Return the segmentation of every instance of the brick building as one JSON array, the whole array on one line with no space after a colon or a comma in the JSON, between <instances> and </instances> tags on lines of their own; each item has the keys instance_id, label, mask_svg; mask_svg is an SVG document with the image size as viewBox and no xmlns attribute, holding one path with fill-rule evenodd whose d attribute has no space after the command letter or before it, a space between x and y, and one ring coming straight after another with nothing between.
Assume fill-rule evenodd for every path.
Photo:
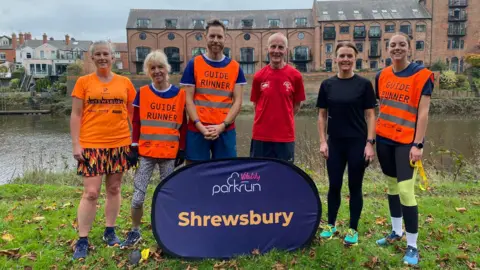
<instances>
[{"instance_id":1,"label":"brick building","mask_svg":"<svg viewBox=\"0 0 480 270\"><path fill-rule=\"evenodd\" d=\"M147 10L131 9L127 23L127 35L129 71L136 74L142 71L143 60L150 51L158 49L162 50L167 54L173 73L181 73L192 56L206 51L205 26L207 21L214 18L222 21L228 29L224 54L239 62L247 75L260 69L268 63L268 58L266 45L268 37L275 32L282 32L288 37L289 49L286 60L302 72L323 71L331 71L335 70L334 57L334 48L339 41L353 41L361 51L357 61L357 69L379 69L389 65L391 61L387 52L389 38L396 32L404 32L412 38L412 50L410 60L429 66L437 60L448 61L450 68L461 72L462 57L467 49L477 43L478 35L473 25L479 25L480 18L466 19L466 13L480 12L480 0L434 0L399 0L346 0L314 1L311 9L269 10L213 11L185 10ZM442 27L431 27L436 24Z\"/></svg>"},{"instance_id":2,"label":"brick building","mask_svg":"<svg viewBox=\"0 0 480 270\"><path fill-rule=\"evenodd\" d=\"M15 61L15 49L17 45L17 38L15 33L13 33L11 37L5 36L0 36L0 64L2 64L6 62L14 63Z\"/></svg>"},{"instance_id":3,"label":"brick building","mask_svg":"<svg viewBox=\"0 0 480 270\"><path fill-rule=\"evenodd\" d=\"M113 43L115 51L115 64L117 69L120 70L124 71L128 71L129 64L128 57L128 48L127 43Z\"/></svg>"}]
</instances>

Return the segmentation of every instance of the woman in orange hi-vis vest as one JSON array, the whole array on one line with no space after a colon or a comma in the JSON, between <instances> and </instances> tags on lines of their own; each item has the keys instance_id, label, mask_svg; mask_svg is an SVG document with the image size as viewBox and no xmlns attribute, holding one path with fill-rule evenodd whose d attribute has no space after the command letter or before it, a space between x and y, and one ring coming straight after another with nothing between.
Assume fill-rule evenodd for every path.
<instances>
[{"instance_id":1,"label":"woman in orange hi-vis vest","mask_svg":"<svg viewBox=\"0 0 480 270\"><path fill-rule=\"evenodd\" d=\"M411 164L421 160L424 139L427 127L430 99L434 83L433 73L419 64L409 62L408 55L411 48L410 38L403 33L397 33L389 40L389 52L393 65L385 68L377 74L376 81L377 99L379 99L379 114L376 125L377 143L377 155L388 185L388 197L392 226L392 232L384 238L376 241L378 245L384 246L403 238L402 223L402 215L405 224L407 247L403 262L412 265L418 264L419 256L417 247L418 227L418 208L414 193L414 168Z\"/></svg>"},{"instance_id":2,"label":"woman in orange hi-vis vest","mask_svg":"<svg viewBox=\"0 0 480 270\"><path fill-rule=\"evenodd\" d=\"M139 166L135 173L134 180L134 192L132 198L131 207L132 229L128 232L127 237L121 244L120 248L126 248L136 245L141 239L140 227L146 191L151 179L154 168L158 164L161 181L173 172L175 167L183 163L187 125L185 105L185 91L169 83L168 74L171 69L166 56L162 51L155 51L148 54L144 62L144 71L151 79L153 83L141 87L133 103L134 107L132 143L132 151L140 155Z\"/></svg>"},{"instance_id":3,"label":"woman in orange hi-vis vest","mask_svg":"<svg viewBox=\"0 0 480 270\"><path fill-rule=\"evenodd\" d=\"M135 162L130 155L131 136L129 122L133 113L132 103L136 94L135 88L128 78L114 74L111 70L112 63L115 57L112 45L104 40L92 44L90 51L97 72L78 78L72 93L72 111L70 124L74 158L78 161L77 173L83 177L84 190L78 210L78 223L80 239L76 242L73 259L86 258L88 250L88 235L96 214L98 197L102 183L102 177L106 174L106 196L105 211L106 227L103 237L108 246L120 245L120 241L115 233L115 223L120 209L121 195L120 191L122 176Z\"/></svg>"}]
</instances>

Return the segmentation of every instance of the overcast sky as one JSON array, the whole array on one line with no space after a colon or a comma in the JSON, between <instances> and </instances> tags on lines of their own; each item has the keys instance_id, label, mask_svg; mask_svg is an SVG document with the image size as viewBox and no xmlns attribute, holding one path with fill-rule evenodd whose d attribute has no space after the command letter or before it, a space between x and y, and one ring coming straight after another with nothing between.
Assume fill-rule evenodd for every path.
<instances>
[{"instance_id":1,"label":"overcast sky","mask_svg":"<svg viewBox=\"0 0 480 270\"><path fill-rule=\"evenodd\" d=\"M126 42L126 23L130 9L180 9L209 10L282 9L296 9L311 8L314 0L115 0L81 0L77 1L59 0L1 0L0 11L0 35L6 35L11 36L12 32L31 32L33 38L42 39L43 32L56 39L64 39L65 33L78 40L87 40L110 39L115 42Z\"/></svg>"}]
</instances>

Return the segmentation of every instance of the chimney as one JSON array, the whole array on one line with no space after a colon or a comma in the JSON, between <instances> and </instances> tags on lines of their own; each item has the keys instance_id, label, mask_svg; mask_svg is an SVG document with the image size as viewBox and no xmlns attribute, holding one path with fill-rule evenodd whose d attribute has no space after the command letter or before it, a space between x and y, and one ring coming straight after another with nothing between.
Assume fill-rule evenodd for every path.
<instances>
[{"instance_id":1,"label":"chimney","mask_svg":"<svg viewBox=\"0 0 480 270\"><path fill-rule=\"evenodd\" d=\"M19 34L19 41L20 45L23 45L24 43L24 35L21 31Z\"/></svg>"},{"instance_id":2,"label":"chimney","mask_svg":"<svg viewBox=\"0 0 480 270\"><path fill-rule=\"evenodd\" d=\"M68 45L69 45L70 41L70 38L68 34L66 34L65 37L65 44Z\"/></svg>"},{"instance_id":3,"label":"chimney","mask_svg":"<svg viewBox=\"0 0 480 270\"><path fill-rule=\"evenodd\" d=\"M31 34L32 33L29 32L25 33L25 40L28 41L26 40L31 40Z\"/></svg>"},{"instance_id":4,"label":"chimney","mask_svg":"<svg viewBox=\"0 0 480 270\"><path fill-rule=\"evenodd\" d=\"M43 44L47 43L48 41L46 33L44 33L43 36Z\"/></svg>"},{"instance_id":5,"label":"chimney","mask_svg":"<svg viewBox=\"0 0 480 270\"><path fill-rule=\"evenodd\" d=\"M12 33L12 39L11 46L12 44L12 49L16 49L17 45L17 38L15 33Z\"/></svg>"}]
</instances>

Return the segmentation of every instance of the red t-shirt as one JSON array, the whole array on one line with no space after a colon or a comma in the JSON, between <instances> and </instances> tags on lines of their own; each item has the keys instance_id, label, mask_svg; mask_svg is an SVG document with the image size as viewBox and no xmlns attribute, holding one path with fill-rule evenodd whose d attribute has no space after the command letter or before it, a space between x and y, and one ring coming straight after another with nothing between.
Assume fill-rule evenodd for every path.
<instances>
[{"instance_id":1,"label":"red t-shirt","mask_svg":"<svg viewBox=\"0 0 480 270\"><path fill-rule=\"evenodd\" d=\"M302 74L292 66L287 65L281 69L272 69L268 64L255 74L252 85L251 97L250 100L256 104L252 138L259 141L278 142L291 142L295 141L294 104L305 100L305 93Z\"/></svg>"}]
</instances>

